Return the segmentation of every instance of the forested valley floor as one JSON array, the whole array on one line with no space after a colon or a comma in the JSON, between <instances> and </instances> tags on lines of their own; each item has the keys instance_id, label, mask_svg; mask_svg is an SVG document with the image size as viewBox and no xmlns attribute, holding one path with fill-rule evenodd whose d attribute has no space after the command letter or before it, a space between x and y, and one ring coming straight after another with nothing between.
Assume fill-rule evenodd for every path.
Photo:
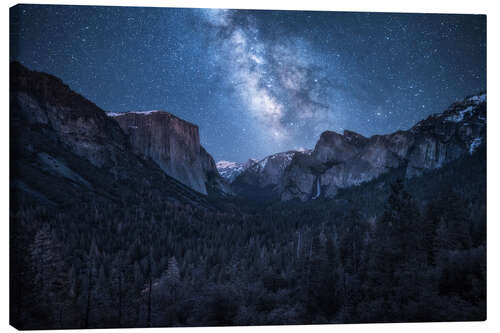
<instances>
[{"instance_id":1,"label":"forested valley floor","mask_svg":"<svg viewBox=\"0 0 500 333\"><path fill-rule=\"evenodd\" d=\"M443 168L412 179L399 180L397 172L343 192L335 200L318 200L312 203L275 203L262 208L238 209L236 204L229 209L209 209L166 201L144 189L137 193L135 200L119 203L96 199L65 206L41 205L31 198L19 196L11 202L11 324L20 329L241 325L486 320L486 152L485 147Z\"/></svg>"}]
</instances>

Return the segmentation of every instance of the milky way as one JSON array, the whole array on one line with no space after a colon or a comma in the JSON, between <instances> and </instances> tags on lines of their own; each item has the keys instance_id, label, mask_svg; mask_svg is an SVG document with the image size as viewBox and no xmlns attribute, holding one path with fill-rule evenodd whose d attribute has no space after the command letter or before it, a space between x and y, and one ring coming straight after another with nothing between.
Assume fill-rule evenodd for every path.
<instances>
[{"instance_id":1,"label":"milky way","mask_svg":"<svg viewBox=\"0 0 500 333\"><path fill-rule=\"evenodd\" d=\"M323 69L314 63L314 58L308 50L312 47L306 41L298 37L285 37L278 40L266 40L261 36L253 15L237 15L240 13L227 10L209 10L203 10L202 15L215 29L218 38L212 50L212 56L218 59L229 71L228 84L233 87L246 107L246 111L255 118L263 136L268 137L273 148L284 149L294 147L299 138L306 138L311 135L317 138L318 134L327 129L329 124L336 120L341 123L342 114L329 107L327 88L328 84ZM331 65L335 65L333 59Z\"/></svg>"},{"instance_id":2,"label":"milky way","mask_svg":"<svg viewBox=\"0 0 500 333\"><path fill-rule=\"evenodd\" d=\"M11 59L16 59L33 69L48 72L62 78L71 87L107 111L118 112L134 110L163 109L200 126L201 142L216 159L243 161L290 149L313 148L322 131L350 129L367 136L409 128L417 121L433 113L439 112L455 101L486 88L486 18L479 15L442 15L234 10L21 5L11 9Z\"/></svg>"}]
</instances>

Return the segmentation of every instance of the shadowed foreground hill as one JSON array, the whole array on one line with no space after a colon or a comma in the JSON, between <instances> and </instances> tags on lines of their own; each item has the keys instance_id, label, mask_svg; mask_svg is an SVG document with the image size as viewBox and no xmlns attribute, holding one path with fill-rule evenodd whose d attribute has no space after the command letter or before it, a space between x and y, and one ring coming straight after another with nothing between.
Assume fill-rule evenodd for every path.
<instances>
[{"instance_id":1,"label":"shadowed foreground hill","mask_svg":"<svg viewBox=\"0 0 500 333\"><path fill-rule=\"evenodd\" d=\"M74 92L59 79L50 75L29 70L16 62L12 62L10 76L11 156L11 186L14 201L26 197L50 204L74 204L104 198L115 202L136 200L135 196L146 191L164 199L197 205L209 206L205 198L164 173L152 160L134 154L127 137L118 124L96 105Z\"/></svg>"}]
</instances>

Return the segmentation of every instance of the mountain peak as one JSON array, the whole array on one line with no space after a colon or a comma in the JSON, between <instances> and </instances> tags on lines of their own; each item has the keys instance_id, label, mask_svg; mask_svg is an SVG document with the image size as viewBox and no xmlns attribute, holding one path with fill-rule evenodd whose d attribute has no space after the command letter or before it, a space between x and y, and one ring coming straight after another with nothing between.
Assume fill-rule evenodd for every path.
<instances>
[{"instance_id":1,"label":"mountain peak","mask_svg":"<svg viewBox=\"0 0 500 333\"><path fill-rule=\"evenodd\" d=\"M107 115L111 117L115 117L122 116L129 114L148 115L152 113L161 112L163 112L168 113L168 112L161 110L151 110L147 111L137 111L119 112L108 112Z\"/></svg>"},{"instance_id":2,"label":"mountain peak","mask_svg":"<svg viewBox=\"0 0 500 333\"><path fill-rule=\"evenodd\" d=\"M168 112L160 110L151 110L149 111L134 111L119 113L108 113L107 115L118 123L124 132L129 135L131 145L135 153L153 159L165 173L204 195L208 193L207 185L212 175L219 177L213 158L201 147L198 126L182 119Z\"/></svg>"},{"instance_id":3,"label":"mountain peak","mask_svg":"<svg viewBox=\"0 0 500 333\"><path fill-rule=\"evenodd\" d=\"M129 139L115 118L107 116L104 111L84 97L73 91L61 80L49 74L30 70L19 63L13 62L11 66L10 78L11 114L11 132L16 139L13 147L12 163L17 171L14 180L15 184L21 184L16 188L25 195L33 196L38 200L52 204L66 203L85 198L97 197L104 200L119 200L135 196L142 188L147 187L168 200L206 206L210 206L205 198L168 175L149 159L145 159L134 151Z\"/></svg>"},{"instance_id":4,"label":"mountain peak","mask_svg":"<svg viewBox=\"0 0 500 333\"><path fill-rule=\"evenodd\" d=\"M162 110L147 110L143 111L137 111L115 112L110 112L106 113L108 117L116 118L133 117L131 118L148 117L172 119L175 119L180 122L187 124L193 127L198 128L198 126L169 112Z\"/></svg>"},{"instance_id":5,"label":"mountain peak","mask_svg":"<svg viewBox=\"0 0 500 333\"><path fill-rule=\"evenodd\" d=\"M247 166L243 163L221 160L216 163L216 167L220 175L230 183L240 174L244 171Z\"/></svg>"}]
</instances>

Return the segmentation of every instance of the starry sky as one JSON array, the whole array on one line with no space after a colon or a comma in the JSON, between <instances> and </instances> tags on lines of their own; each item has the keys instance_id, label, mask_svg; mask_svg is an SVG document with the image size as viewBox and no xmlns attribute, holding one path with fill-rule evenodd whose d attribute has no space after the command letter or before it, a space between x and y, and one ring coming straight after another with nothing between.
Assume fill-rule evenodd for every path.
<instances>
[{"instance_id":1,"label":"starry sky","mask_svg":"<svg viewBox=\"0 0 500 333\"><path fill-rule=\"evenodd\" d=\"M460 15L236 10L164 8L19 5L11 9L10 36L10 60L18 60L29 68L58 76L74 90L88 98L106 111L115 112L162 109L200 126L201 145L217 160L245 161L249 158L262 158L273 153L295 149L313 148L321 133L326 130L341 132L346 128L367 136L407 129L430 114L443 111L452 102L486 89L486 17L481 15Z\"/></svg>"}]
</instances>

